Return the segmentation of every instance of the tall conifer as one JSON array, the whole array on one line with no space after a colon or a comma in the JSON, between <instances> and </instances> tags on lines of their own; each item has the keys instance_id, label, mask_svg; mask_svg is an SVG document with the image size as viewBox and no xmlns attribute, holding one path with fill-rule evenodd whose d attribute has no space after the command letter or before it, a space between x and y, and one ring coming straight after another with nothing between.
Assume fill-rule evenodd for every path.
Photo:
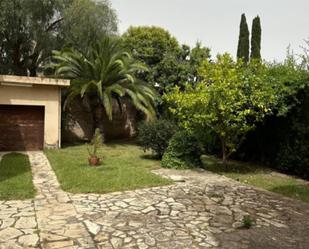
<instances>
[{"instance_id":1,"label":"tall conifer","mask_svg":"<svg viewBox=\"0 0 309 249\"><path fill-rule=\"evenodd\" d=\"M243 59L246 64L249 60L249 48L250 44L249 37L249 31L247 23L245 14L242 14L241 18L240 27L239 37L237 53L237 58L239 59Z\"/></svg>"},{"instance_id":2,"label":"tall conifer","mask_svg":"<svg viewBox=\"0 0 309 249\"><path fill-rule=\"evenodd\" d=\"M259 16L258 16L254 18L252 23L251 46L251 52L250 59L261 59L261 25Z\"/></svg>"}]
</instances>

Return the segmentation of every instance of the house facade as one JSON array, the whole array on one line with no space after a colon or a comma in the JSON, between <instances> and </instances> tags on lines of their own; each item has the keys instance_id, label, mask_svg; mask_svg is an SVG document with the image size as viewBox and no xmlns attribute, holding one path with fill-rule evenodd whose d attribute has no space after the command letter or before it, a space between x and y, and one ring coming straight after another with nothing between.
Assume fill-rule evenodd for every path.
<instances>
[{"instance_id":1,"label":"house facade","mask_svg":"<svg viewBox=\"0 0 309 249\"><path fill-rule=\"evenodd\" d=\"M27 77L0 75L0 151L42 150L44 148L59 148L61 144L61 88L70 86L70 81L66 80L44 78L38 77Z\"/></svg>"}]
</instances>

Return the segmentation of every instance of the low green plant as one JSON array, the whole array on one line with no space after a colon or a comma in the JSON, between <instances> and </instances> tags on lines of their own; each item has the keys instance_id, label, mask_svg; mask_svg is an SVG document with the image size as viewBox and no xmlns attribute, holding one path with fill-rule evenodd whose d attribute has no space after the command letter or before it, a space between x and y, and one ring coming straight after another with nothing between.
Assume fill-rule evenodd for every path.
<instances>
[{"instance_id":1,"label":"low green plant","mask_svg":"<svg viewBox=\"0 0 309 249\"><path fill-rule=\"evenodd\" d=\"M242 221L243 223L243 228L250 229L253 225L254 222L252 218L250 217L252 216L247 215L245 216L244 217Z\"/></svg>"},{"instance_id":2,"label":"low green plant","mask_svg":"<svg viewBox=\"0 0 309 249\"><path fill-rule=\"evenodd\" d=\"M87 150L90 157L94 158L98 158L98 149L102 147L104 142L104 137L100 131L99 129L96 129L93 137L91 141L90 145L87 146Z\"/></svg>"},{"instance_id":3,"label":"low green plant","mask_svg":"<svg viewBox=\"0 0 309 249\"><path fill-rule=\"evenodd\" d=\"M162 158L163 155L168 146L169 141L172 137L174 134L176 129L175 125L171 121L165 120L161 119L163 120L158 120L151 122L142 122L139 126L139 130L138 128L139 133L138 138L139 145L143 148L145 152L149 150L159 158Z\"/></svg>"},{"instance_id":4,"label":"low green plant","mask_svg":"<svg viewBox=\"0 0 309 249\"><path fill-rule=\"evenodd\" d=\"M169 168L182 169L197 167L201 166L201 162L202 148L197 138L192 134L186 131L181 131L176 133L171 139L168 147L166 151L163 156L161 163L163 167Z\"/></svg>"}]
</instances>

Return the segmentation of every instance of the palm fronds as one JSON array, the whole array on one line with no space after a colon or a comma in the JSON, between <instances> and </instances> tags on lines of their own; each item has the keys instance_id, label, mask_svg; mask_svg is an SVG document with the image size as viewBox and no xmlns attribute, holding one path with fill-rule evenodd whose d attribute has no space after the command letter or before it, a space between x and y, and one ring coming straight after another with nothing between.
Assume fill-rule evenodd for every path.
<instances>
[{"instance_id":1,"label":"palm fronds","mask_svg":"<svg viewBox=\"0 0 309 249\"><path fill-rule=\"evenodd\" d=\"M48 65L54 69L57 76L68 78L72 80L71 86L66 100L66 104L79 95L82 97L86 94L95 95L104 107L109 119L112 120L112 98L120 99L125 96L130 98L135 107L147 115L148 119L155 118L154 100L157 92L149 85L136 78L137 73L147 70L147 67L133 59L123 48L119 40L111 38L106 38L101 41L93 45L85 55L72 48L53 52L53 60L55 63Z\"/></svg>"}]
</instances>

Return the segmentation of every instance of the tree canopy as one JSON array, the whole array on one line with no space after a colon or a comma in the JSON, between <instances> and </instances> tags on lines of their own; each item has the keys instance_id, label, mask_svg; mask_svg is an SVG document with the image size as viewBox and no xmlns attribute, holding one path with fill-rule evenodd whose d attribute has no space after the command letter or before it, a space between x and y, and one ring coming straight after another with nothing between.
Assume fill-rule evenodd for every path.
<instances>
[{"instance_id":1,"label":"tree canopy","mask_svg":"<svg viewBox=\"0 0 309 249\"><path fill-rule=\"evenodd\" d=\"M194 87L188 84L184 92L176 87L172 93L164 95L164 98L170 106L170 110L176 117L182 126L186 129L204 129L206 133L209 130L213 131L221 141L223 161L225 161L240 145L249 131L255 128L256 123L262 121L265 116L271 113L276 102L276 96L272 87L265 80L265 69L263 65L259 63L251 63L245 67L241 59L235 63L229 54L219 55L215 63L205 60L199 69L199 74L203 80Z\"/></svg>"},{"instance_id":2,"label":"tree canopy","mask_svg":"<svg viewBox=\"0 0 309 249\"><path fill-rule=\"evenodd\" d=\"M101 37L105 32L109 34L117 30L117 20L114 12L107 1L77 0L56 0L52 1L22 0L2 0L0 3L0 17L1 21L0 34L0 60L1 64L0 69L0 74L11 74L36 76L40 70L44 61L50 56L53 49L59 49L67 45L74 45L82 50L86 50L89 44L89 40Z\"/></svg>"},{"instance_id":3,"label":"tree canopy","mask_svg":"<svg viewBox=\"0 0 309 249\"><path fill-rule=\"evenodd\" d=\"M207 48L202 46L201 43L197 43L195 47L191 49L189 46L185 45L180 46L177 40L167 31L158 27L149 27L130 27L127 32L123 34L123 39L125 47L129 49L134 57L148 65L150 71L140 76L144 79L144 80L157 87L162 92L166 91L169 88L176 85L183 85L187 82L194 82L197 78L197 69L202 61L210 58L210 50Z\"/></svg>"}]
</instances>

